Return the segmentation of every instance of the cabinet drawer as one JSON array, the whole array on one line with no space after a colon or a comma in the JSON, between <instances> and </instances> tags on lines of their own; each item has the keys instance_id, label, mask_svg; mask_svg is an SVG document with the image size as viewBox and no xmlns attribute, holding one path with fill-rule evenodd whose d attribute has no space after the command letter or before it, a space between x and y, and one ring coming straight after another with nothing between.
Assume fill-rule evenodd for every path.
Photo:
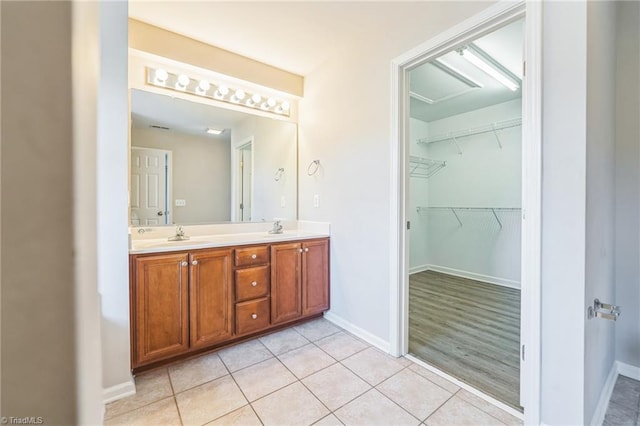
<instances>
[{"instance_id":1,"label":"cabinet drawer","mask_svg":"<svg viewBox=\"0 0 640 426\"><path fill-rule=\"evenodd\" d=\"M269 265L243 269L239 269L235 271L235 288L236 302L238 302L267 296L269 288Z\"/></svg>"},{"instance_id":2,"label":"cabinet drawer","mask_svg":"<svg viewBox=\"0 0 640 426\"><path fill-rule=\"evenodd\" d=\"M263 329L269 326L269 302L267 297L260 299L236 304L236 334L239 335L249 333Z\"/></svg>"},{"instance_id":3,"label":"cabinet drawer","mask_svg":"<svg viewBox=\"0 0 640 426\"><path fill-rule=\"evenodd\" d=\"M246 266L260 265L263 264L268 263L268 246L254 246L256 247L240 248L235 249L235 266L239 267Z\"/></svg>"}]
</instances>

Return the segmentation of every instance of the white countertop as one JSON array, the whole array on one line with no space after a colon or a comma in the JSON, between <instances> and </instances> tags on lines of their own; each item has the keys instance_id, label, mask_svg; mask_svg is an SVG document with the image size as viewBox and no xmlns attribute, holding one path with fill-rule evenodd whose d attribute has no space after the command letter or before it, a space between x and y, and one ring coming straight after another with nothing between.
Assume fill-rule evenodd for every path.
<instances>
[{"instance_id":1,"label":"white countertop","mask_svg":"<svg viewBox=\"0 0 640 426\"><path fill-rule=\"evenodd\" d=\"M321 233L306 231L295 229L296 230L286 231L280 234L269 234L266 232L255 232L205 235L191 236L189 240L183 241L168 241L167 238L147 239L132 240L129 254L140 254L179 251L210 248L240 245L263 244L305 239L322 238L330 237L328 233Z\"/></svg>"}]
</instances>

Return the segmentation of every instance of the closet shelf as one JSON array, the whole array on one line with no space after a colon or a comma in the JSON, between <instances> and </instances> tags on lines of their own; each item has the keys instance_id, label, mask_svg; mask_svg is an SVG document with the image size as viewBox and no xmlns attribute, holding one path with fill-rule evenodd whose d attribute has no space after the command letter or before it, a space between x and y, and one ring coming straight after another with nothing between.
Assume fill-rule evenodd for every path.
<instances>
[{"instance_id":1,"label":"closet shelf","mask_svg":"<svg viewBox=\"0 0 640 426\"><path fill-rule=\"evenodd\" d=\"M427 144L445 141L451 141L455 143L458 149L459 154L462 154L461 148L458 144L458 139L475 135L487 133L493 133L495 136L499 147L502 148L502 143L499 136L498 131L519 126L523 123L521 118L513 119L495 122L482 126L469 128L465 130L451 132L418 139L417 142L421 144Z\"/></svg>"},{"instance_id":2,"label":"closet shelf","mask_svg":"<svg viewBox=\"0 0 640 426\"><path fill-rule=\"evenodd\" d=\"M415 156L410 156L410 160L409 162L410 168L409 175L412 177L429 178L446 166L446 162Z\"/></svg>"},{"instance_id":3,"label":"closet shelf","mask_svg":"<svg viewBox=\"0 0 640 426\"><path fill-rule=\"evenodd\" d=\"M434 210L448 210L452 212L458 222L460 227L462 227L463 223L458 215L457 211L472 211L477 212L490 211L501 229L503 227L502 223L496 212L514 212L521 211L521 208L513 207L471 207L449 206L430 206L424 207L419 205L416 209L418 213L423 211Z\"/></svg>"}]
</instances>

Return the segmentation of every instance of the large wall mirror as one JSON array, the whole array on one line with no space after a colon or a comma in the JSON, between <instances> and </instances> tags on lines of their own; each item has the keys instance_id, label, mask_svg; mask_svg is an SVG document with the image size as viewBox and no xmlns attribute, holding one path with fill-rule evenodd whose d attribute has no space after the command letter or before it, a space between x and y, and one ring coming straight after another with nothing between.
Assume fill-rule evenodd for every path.
<instances>
[{"instance_id":1,"label":"large wall mirror","mask_svg":"<svg viewBox=\"0 0 640 426\"><path fill-rule=\"evenodd\" d=\"M131 89L132 128L131 133L130 224L137 226L232 222L255 222L297 218L297 127L295 123L259 116L136 89Z\"/></svg>"}]
</instances>

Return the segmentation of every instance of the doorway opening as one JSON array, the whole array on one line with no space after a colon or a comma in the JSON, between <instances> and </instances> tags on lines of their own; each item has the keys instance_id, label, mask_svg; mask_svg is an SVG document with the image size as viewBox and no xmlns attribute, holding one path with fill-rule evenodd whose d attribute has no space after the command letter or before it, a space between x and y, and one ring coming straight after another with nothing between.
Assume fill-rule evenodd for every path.
<instances>
[{"instance_id":1,"label":"doorway opening","mask_svg":"<svg viewBox=\"0 0 640 426\"><path fill-rule=\"evenodd\" d=\"M238 162L237 167L237 191L238 213L237 220L243 222L248 222L252 220L251 211L252 207L253 167L253 145L251 141L238 147L236 157Z\"/></svg>"},{"instance_id":2,"label":"doorway opening","mask_svg":"<svg viewBox=\"0 0 640 426\"><path fill-rule=\"evenodd\" d=\"M541 7L533 3L501 4L489 8L395 59L392 70L394 108L392 154L391 263L391 285L392 354L408 356L490 402L534 424L540 421L540 260L541 139ZM481 336L479 320L466 318L467 325L452 325L452 321L460 321L474 302L485 320L495 320L488 312L497 312L509 302L512 307L510 321L511 390L499 396L494 383L483 388L468 377L457 376L461 368L439 366L437 361L419 359L417 338L433 343L453 328L475 337ZM514 29L518 24L522 35L517 39L520 67L509 65L509 60L494 49L497 33ZM435 75L440 73L446 81L435 86L429 94L414 83L421 71ZM476 93L493 85L512 95L482 105ZM462 360L470 356L460 351L460 345L450 340L446 351L439 354L442 358ZM501 355L496 354L484 364L487 377L502 374L501 367L496 361ZM483 304L495 288L508 294L497 302L499 310ZM445 108L431 116L418 116L434 105L452 107L457 101L463 109ZM411 301L420 285L427 296L422 306ZM485 336L484 346L496 346L501 336ZM440 285L443 293L437 302L430 285ZM426 313L421 325L413 319L418 312ZM450 304L448 317L441 315L446 303ZM488 328L492 331L506 327L494 323ZM467 247L469 254L459 253L460 247ZM473 283L477 286L475 295L469 288ZM418 191L424 199L415 199ZM471 367L475 374L481 368Z\"/></svg>"},{"instance_id":3,"label":"doorway opening","mask_svg":"<svg viewBox=\"0 0 640 426\"><path fill-rule=\"evenodd\" d=\"M486 393L521 412L519 396L520 364L520 301L522 110L522 64L524 19L519 19L443 54L409 71L409 218L411 225L409 232L409 354Z\"/></svg>"}]
</instances>

